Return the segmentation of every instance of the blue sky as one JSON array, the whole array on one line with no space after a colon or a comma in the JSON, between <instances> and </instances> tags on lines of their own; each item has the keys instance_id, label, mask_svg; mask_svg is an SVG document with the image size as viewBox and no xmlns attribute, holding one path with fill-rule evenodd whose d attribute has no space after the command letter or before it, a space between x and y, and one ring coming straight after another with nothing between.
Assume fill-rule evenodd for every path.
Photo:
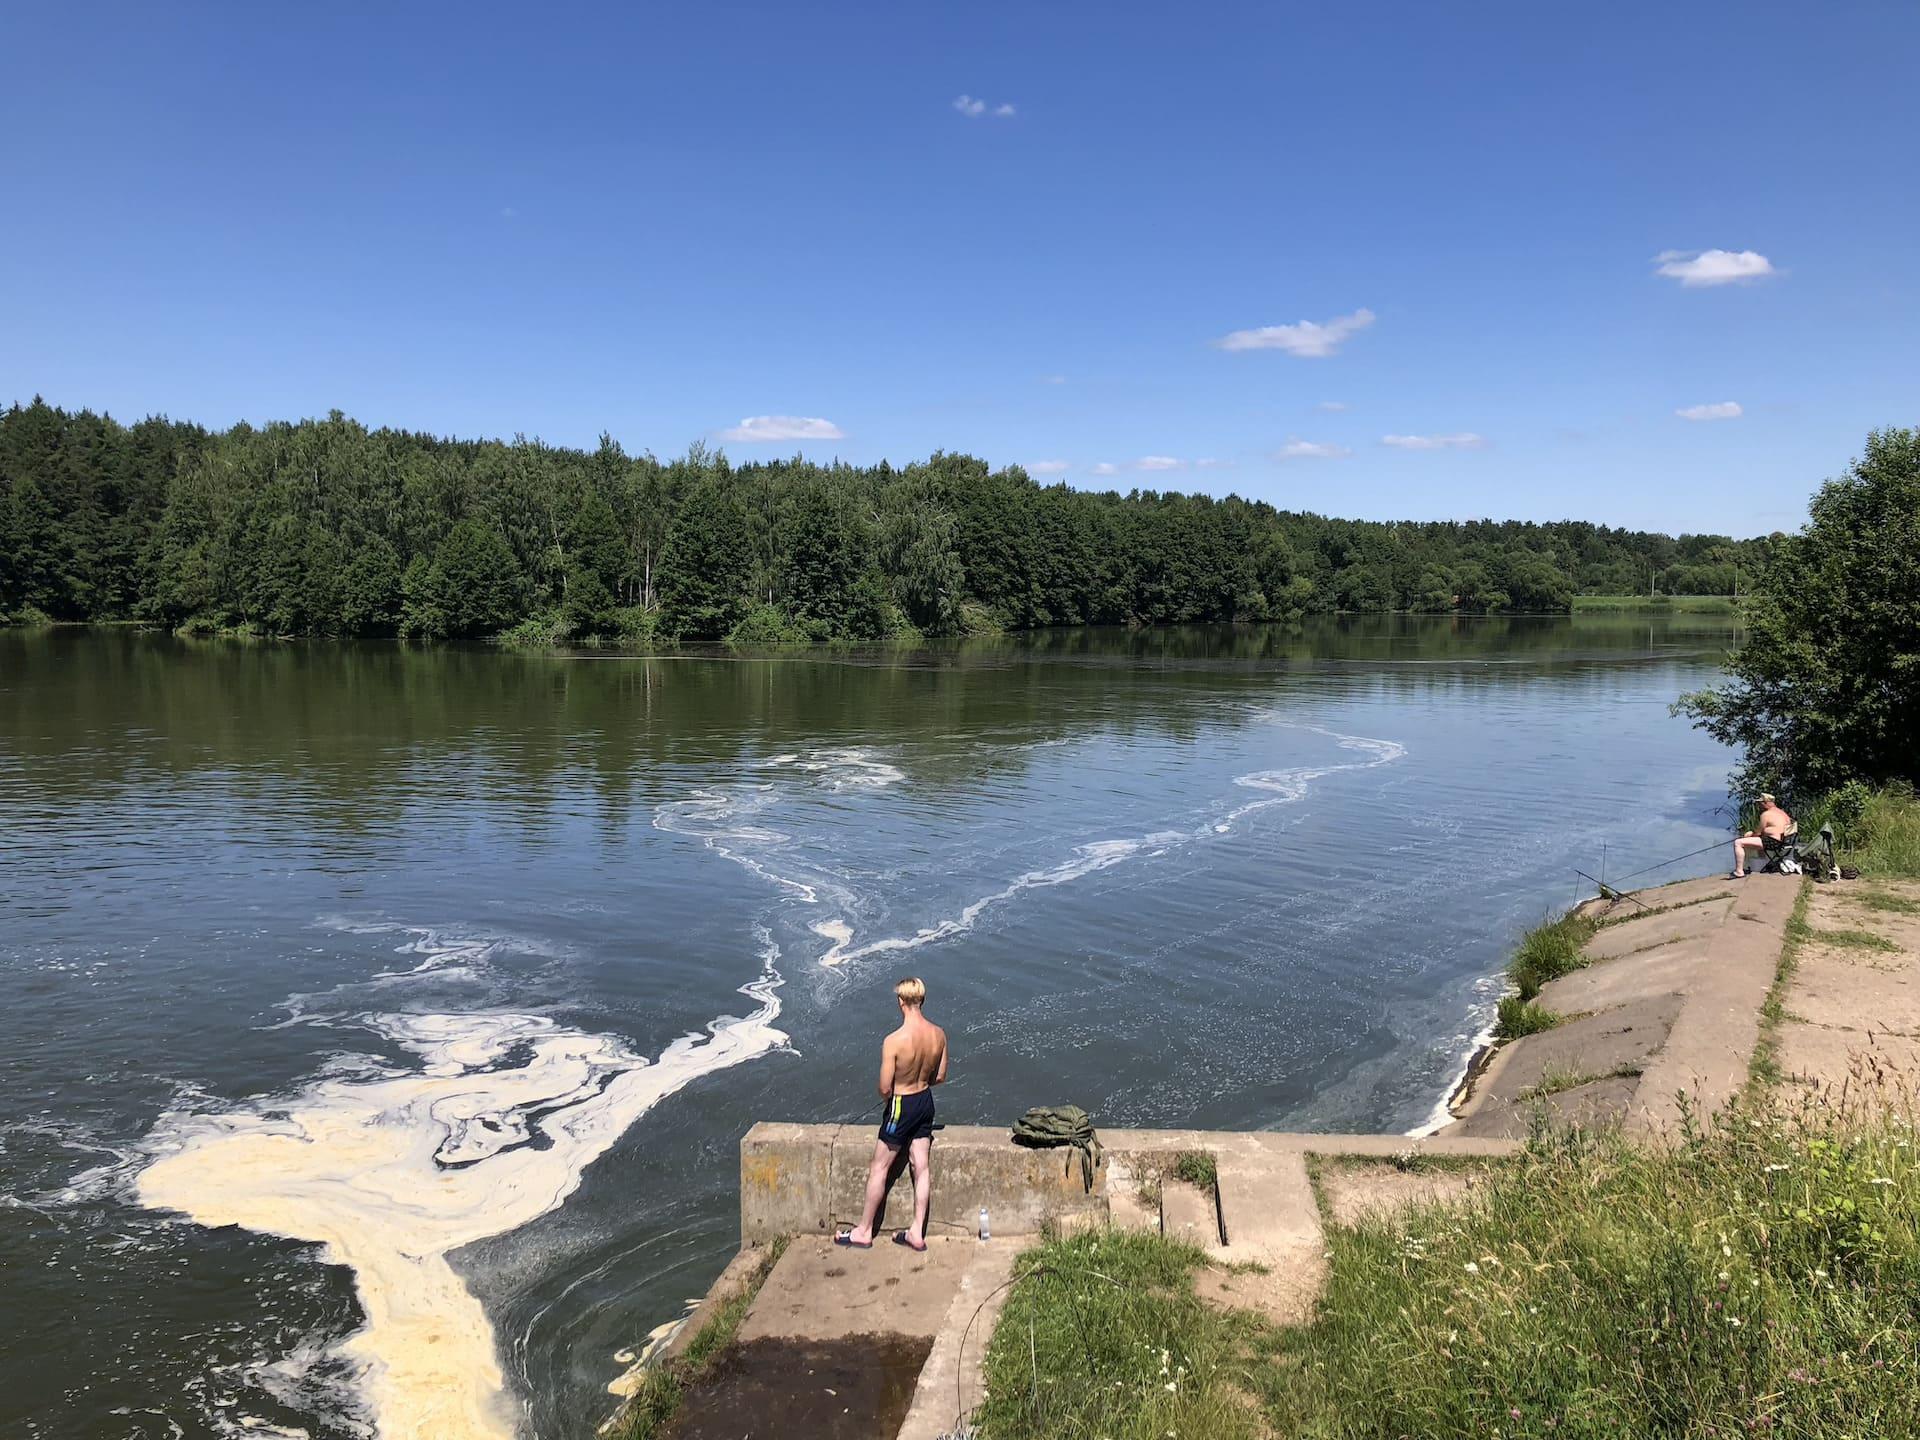
<instances>
[{"instance_id":1,"label":"blue sky","mask_svg":"<svg viewBox=\"0 0 1920 1440\"><path fill-rule=\"evenodd\" d=\"M1871 426L1920 422L1919 6L1438 4L894 4L21 6L9 15L0 99L0 396L226 423L346 411L372 424L589 445L600 431L665 456L703 438L734 455L906 460L946 447L1093 486L1234 490L1288 506L1362 517L1576 516L1656 528L1753 533L1798 524L1811 488L1843 467Z\"/></svg>"}]
</instances>

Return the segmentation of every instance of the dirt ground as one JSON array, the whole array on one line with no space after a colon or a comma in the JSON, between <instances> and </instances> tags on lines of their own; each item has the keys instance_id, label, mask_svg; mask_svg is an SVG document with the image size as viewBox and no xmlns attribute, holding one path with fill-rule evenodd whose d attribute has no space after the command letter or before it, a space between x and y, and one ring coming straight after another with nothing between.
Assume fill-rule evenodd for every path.
<instances>
[{"instance_id":1,"label":"dirt ground","mask_svg":"<svg viewBox=\"0 0 1920 1440\"><path fill-rule=\"evenodd\" d=\"M894 1434L906 1416L918 1376L932 1345L931 1338L866 1334L827 1342L769 1338L733 1345L718 1358L708 1376L686 1393L677 1416L663 1433L672 1440L866 1440Z\"/></svg>"},{"instance_id":2,"label":"dirt ground","mask_svg":"<svg viewBox=\"0 0 1920 1440\"><path fill-rule=\"evenodd\" d=\"M1920 1095L1920 882L1860 882L1815 887L1804 916L1808 927L1782 1000L1782 1018L1775 1034L1775 1053L1788 1097L1816 1093L1825 1104L1911 1107Z\"/></svg>"}]
</instances>

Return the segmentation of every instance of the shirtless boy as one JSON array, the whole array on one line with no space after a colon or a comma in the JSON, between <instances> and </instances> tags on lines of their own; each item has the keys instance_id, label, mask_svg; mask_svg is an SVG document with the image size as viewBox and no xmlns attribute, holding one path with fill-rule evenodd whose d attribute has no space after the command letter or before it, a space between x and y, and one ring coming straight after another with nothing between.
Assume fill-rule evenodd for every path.
<instances>
[{"instance_id":1,"label":"shirtless boy","mask_svg":"<svg viewBox=\"0 0 1920 1440\"><path fill-rule=\"evenodd\" d=\"M1734 840L1734 867L1730 878L1744 878L1747 872L1745 866L1747 851L1763 852L1767 840L1779 841L1797 832L1797 824L1771 793L1763 793L1758 797L1761 808L1757 832L1750 832Z\"/></svg>"},{"instance_id":2,"label":"shirtless boy","mask_svg":"<svg viewBox=\"0 0 1920 1440\"><path fill-rule=\"evenodd\" d=\"M875 1223L886 1193L889 1173L902 1145L909 1149L915 1204L912 1226L896 1234L893 1242L923 1252L931 1191L930 1155L934 1110L931 1088L947 1079L947 1049L945 1031L928 1021L923 1012L926 987L919 978L907 978L895 986L902 1024L883 1041L878 1089L885 1105L866 1187L864 1216L861 1225L835 1236L835 1244L865 1249L873 1244Z\"/></svg>"}]
</instances>

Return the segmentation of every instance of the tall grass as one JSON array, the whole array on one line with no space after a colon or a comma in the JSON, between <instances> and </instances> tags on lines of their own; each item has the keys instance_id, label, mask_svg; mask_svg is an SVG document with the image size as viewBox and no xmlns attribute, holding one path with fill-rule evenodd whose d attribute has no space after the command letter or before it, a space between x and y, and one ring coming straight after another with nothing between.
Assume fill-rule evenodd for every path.
<instances>
[{"instance_id":1,"label":"tall grass","mask_svg":"<svg viewBox=\"0 0 1920 1440\"><path fill-rule=\"evenodd\" d=\"M1802 838L1810 841L1823 825L1832 824L1841 863L1857 867L1866 878L1920 878L1920 806L1910 786L1896 782L1876 790L1856 781L1810 800L1800 800L1794 816Z\"/></svg>"},{"instance_id":2,"label":"tall grass","mask_svg":"<svg viewBox=\"0 0 1920 1440\"><path fill-rule=\"evenodd\" d=\"M1587 964L1580 948L1598 931L1594 921L1570 913L1535 927L1523 937L1507 967L1509 976L1522 1002L1532 1001L1546 983Z\"/></svg>"},{"instance_id":3,"label":"tall grass","mask_svg":"<svg viewBox=\"0 0 1920 1440\"><path fill-rule=\"evenodd\" d=\"M1859 1440L1920 1434L1920 1146L1910 1117L1867 1120L1820 1103L1790 1114L1763 1106L1733 1111L1670 1146L1638 1148L1616 1135L1544 1134L1513 1161L1487 1169L1471 1200L1423 1206L1327 1229L1329 1280L1312 1323L1285 1331L1198 1303L1190 1285L1200 1252L1153 1236L1092 1231L1030 1251L987 1354L988 1401L975 1419L985 1440L1283 1436L1311 1440L1496 1437L1794 1437L1798 1440Z\"/></svg>"},{"instance_id":4,"label":"tall grass","mask_svg":"<svg viewBox=\"0 0 1920 1440\"><path fill-rule=\"evenodd\" d=\"M1861 1128L1825 1109L1784 1116L1759 1109L1730 1114L1674 1148L1637 1149L1620 1138L1567 1134L1537 1143L1517 1162L1494 1172L1469 1208L1428 1207L1329 1231L1330 1281L1315 1323L1274 1337L1261 1388L1279 1433L1316 1440L1355 1436L1727 1437L1766 1434L1816 1440L1917 1434L1920 1409L1920 1168L1911 1121L1884 1120Z\"/></svg>"}]
</instances>

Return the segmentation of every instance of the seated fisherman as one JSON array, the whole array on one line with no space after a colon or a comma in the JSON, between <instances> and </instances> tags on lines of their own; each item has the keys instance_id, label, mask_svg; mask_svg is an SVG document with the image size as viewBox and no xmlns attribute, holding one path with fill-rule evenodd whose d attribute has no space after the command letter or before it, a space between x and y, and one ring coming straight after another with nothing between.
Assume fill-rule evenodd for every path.
<instances>
[{"instance_id":1,"label":"seated fisherman","mask_svg":"<svg viewBox=\"0 0 1920 1440\"><path fill-rule=\"evenodd\" d=\"M894 987L902 1024L884 1040L878 1086L883 1102L883 1114L868 1177L861 1225L837 1234L833 1243L858 1249L871 1248L877 1218L885 1197L892 1166L902 1146L908 1150L915 1200L913 1222L894 1236L895 1243L919 1252L927 1248L925 1236L931 1193L930 1152L934 1118L932 1087L947 1080L946 1033L924 1016L925 985L919 978L906 978Z\"/></svg>"},{"instance_id":2,"label":"seated fisherman","mask_svg":"<svg viewBox=\"0 0 1920 1440\"><path fill-rule=\"evenodd\" d=\"M1730 878L1744 878L1747 872L1745 866L1747 851L1764 852L1771 846L1776 847L1797 837L1797 823L1771 793L1762 793L1758 798L1761 807L1757 831L1744 834L1734 841L1734 866Z\"/></svg>"}]
</instances>

